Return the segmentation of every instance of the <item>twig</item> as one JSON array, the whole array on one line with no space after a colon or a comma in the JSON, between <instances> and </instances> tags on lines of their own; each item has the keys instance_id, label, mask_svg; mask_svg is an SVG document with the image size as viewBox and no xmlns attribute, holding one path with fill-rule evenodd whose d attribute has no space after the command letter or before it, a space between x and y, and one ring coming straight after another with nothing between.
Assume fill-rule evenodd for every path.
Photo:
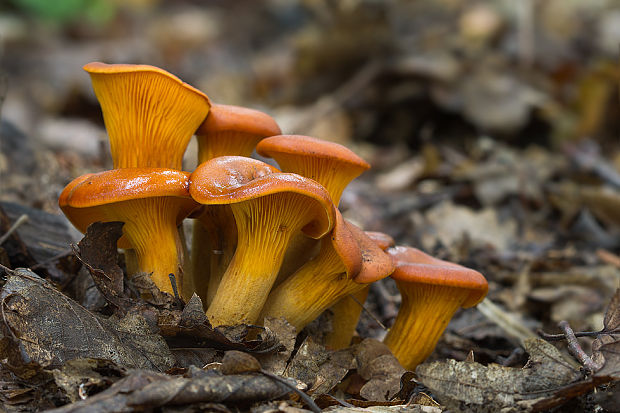
<instances>
[{"instance_id":1,"label":"twig","mask_svg":"<svg viewBox=\"0 0 620 413\"><path fill-rule=\"evenodd\" d=\"M20 226L29 219L27 214L22 214L13 224L6 233L1 236L0 237L0 245L2 245L12 234Z\"/></svg>"},{"instance_id":2,"label":"twig","mask_svg":"<svg viewBox=\"0 0 620 413\"><path fill-rule=\"evenodd\" d=\"M387 327L369 310L365 307L363 303L362 303L356 298L355 298L352 294L348 296L359 305L365 313L369 315L381 328L387 331Z\"/></svg>"},{"instance_id":3,"label":"twig","mask_svg":"<svg viewBox=\"0 0 620 413\"><path fill-rule=\"evenodd\" d=\"M180 298L178 292L176 280L174 273L170 273L169 276L175 299L179 300Z\"/></svg>"},{"instance_id":4,"label":"twig","mask_svg":"<svg viewBox=\"0 0 620 413\"><path fill-rule=\"evenodd\" d=\"M308 395L301 391L284 379L274 374L264 370L260 368L259 372L264 375L274 380L287 387L293 391L300 396L300 397L306 404L314 413L321 413L321 410L312 399Z\"/></svg>"},{"instance_id":5,"label":"twig","mask_svg":"<svg viewBox=\"0 0 620 413\"><path fill-rule=\"evenodd\" d=\"M543 339L547 341L561 341L567 338L565 334L548 334L541 330L536 333ZM602 334L602 332L574 332L574 337L594 337L598 335Z\"/></svg>"},{"instance_id":6,"label":"twig","mask_svg":"<svg viewBox=\"0 0 620 413\"><path fill-rule=\"evenodd\" d=\"M579 343L575 334L567 321L560 321L558 324L559 328L563 331L568 343L568 350L574 357L578 359L581 364L591 372L598 370L599 366L589 357L581 347Z\"/></svg>"}]
</instances>

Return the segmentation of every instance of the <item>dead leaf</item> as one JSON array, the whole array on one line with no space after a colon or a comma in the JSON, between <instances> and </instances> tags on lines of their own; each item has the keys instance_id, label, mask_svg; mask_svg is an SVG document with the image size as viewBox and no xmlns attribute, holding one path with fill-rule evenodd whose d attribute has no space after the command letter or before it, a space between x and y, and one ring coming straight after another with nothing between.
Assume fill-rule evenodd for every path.
<instances>
[{"instance_id":1,"label":"dead leaf","mask_svg":"<svg viewBox=\"0 0 620 413\"><path fill-rule=\"evenodd\" d=\"M73 402L84 399L110 387L114 383L126 375L125 370L109 360L97 359L75 359L67 362L59 369L53 370L54 379L59 388L62 389L70 401Z\"/></svg>"},{"instance_id":2,"label":"dead leaf","mask_svg":"<svg viewBox=\"0 0 620 413\"><path fill-rule=\"evenodd\" d=\"M173 406L212 402L238 405L279 398L290 392L289 388L261 374L230 375L226 376L215 370L206 371L192 367L184 377L175 377L144 370L136 370L114 384L106 390L82 401L49 411L49 413L89 412L98 413L104 413L138 411L150 410L165 406Z\"/></svg>"},{"instance_id":3,"label":"dead leaf","mask_svg":"<svg viewBox=\"0 0 620 413\"><path fill-rule=\"evenodd\" d=\"M295 328L283 318L273 318L267 317L264 322L264 326L273 333L282 346L282 350L275 352L257 356L265 370L277 375L282 375L286 368L289 359L294 349L296 340L297 333Z\"/></svg>"},{"instance_id":4,"label":"dead leaf","mask_svg":"<svg viewBox=\"0 0 620 413\"><path fill-rule=\"evenodd\" d=\"M359 392L360 396L370 401L389 401L401 390L401 378L406 371L392 354L387 346L378 340L372 339L364 339L357 347L356 355L357 371L367 382L361 388Z\"/></svg>"},{"instance_id":5,"label":"dead leaf","mask_svg":"<svg viewBox=\"0 0 620 413\"><path fill-rule=\"evenodd\" d=\"M416 371L421 383L429 387L442 404L457 411L495 412L500 411L531 411L533 405L549 398L564 387L582 377L578 369L564 359L560 352L552 345L540 339L526 339L525 344L526 351L531 355L527 364L523 369L504 367L495 364L486 366L473 362L458 362L454 360L443 361L419 365Z\"/></svg>"},{"instance_id":6,"label":"dead leaf","mask_svg":"<svg viewBox=\"0 0 620 413\"><path fill-rule=\"evenodd\" d=\"M118 256L117 241L122 235L123 222L96 222L88 226L85 236L74 248L75 255L89 271L97 287L107 301L118 310L125 311L132 305L132 301L124 295L123 271L118 264Z\"/></svg>"},{"instance_id":7,"label":"dead leaf","mask_svg":"<svg viewBox=\"0 0 620 413\"><path fill-rule=\"evenodd\" d=\"M164 309L159 312L158 326L161 330L161 334L165 337L171 349L179 348L188 349L203 349L207 347L223 350L237 350L259 354L275 352L282 347L273 333L265 327L243 325L212 328L205 313L200 299L195 293L182 311ZM248 337L258 337L255 339L248 339Z\"/></svg>"},{"instance_id":8,"label":"dead leaf","mask_svg":"<svg viewBox=\"0 0 620 413\"><path fill-rule=\"evenodd\" d=\"M90 312L76 302L60 293L47 282L26 269L18 269L9 273L8 279L0 293L4 323L2 327L5 336L14 337L30 359L45 367L58 367L68 360L79 358L99 358L111 360L122 366L138 368L148 368L163 371L172 366L174 360L164 340L157 334L153 334L144 318L136 313L130 313L124 318L106 319Z\"/></svg>"},{"instance_id":9,"label":"dead leaf","mask_svg":"<svg viewBox=\"0 0 620 413\"><path fill-rule=\"evenodd\" d=\"M592 344L593 353L592 357L596 364L603 367L595 373L595 377L603 379L606 378L620 379L620 288L617 289L608 306L603 323L604 327Z\"/></svg>"}]
</instances>

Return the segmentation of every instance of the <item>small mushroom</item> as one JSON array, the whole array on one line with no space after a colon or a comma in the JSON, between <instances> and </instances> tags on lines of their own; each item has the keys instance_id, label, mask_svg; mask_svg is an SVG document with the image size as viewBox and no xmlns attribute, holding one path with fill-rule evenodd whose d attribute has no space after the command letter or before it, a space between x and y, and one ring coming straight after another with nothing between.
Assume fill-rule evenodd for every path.
<instances>
[{"instance_id":1,"label":"small mushroom","mask_svg":"<svg viewBox=\"0 0 620 413\"><path fill-rule=\"evenodd\" d=\"M199 164L220 156L240 156L249 157L259 141L266 137L280 134L281 130L272 117L260 111L237 106L218 104L213 104L209 114L196 132L198 143L198 154Z\"/></svg>"},{"instance_id":2,"label":"small mushroom","mask_svg":"<svg viewBox=\"0 0 620 413\"><path fill-rule=\"evenodd\" d=\"M349 149L339 144L307 136L297 135L279 135L267 138L258 143L256 149L258 154L272 158L277 162L283 172L295 173L312 179L318 182L326 188L330 195L333 203L337 207L344 189L351 181L365 171L370 168L369 164ZM300 234L295 237L286 255L276 285L280 283L317 253L316 247L317 243Z\"/></svg>"},{"instance_id":3,"label":"small mushroom","mask_svg":"<svg viewBox=\"0 0 620 413\"><path fill-rule=\"evenodd\" d=\"M198 294L203 298L203 302L206 306L211 303L221 279L234 254L237 241L237 231L234 218L228 205L210 205L204 207L201 213L194 221L191 253L192 257L188 275L192 278ZM281 133L280 128L272 117L260 111L231 105L213 104L208 116L196 132L198 144L198 158L199 164L219 156L240 156L249 157L257 144L263 138Z\"/></svg>"},{"instance_id":4,"label":"small mushroom","mask_svg":"<svg viewBox=\"0 0 620 413\"><path fill-rule=\"evenodd\" d=\"M234 255L220 282L214 298L206 313L212 325L232 325L242 323L254 323L257 319L281 265L284 254L293 234L300 230L313 238L320 238L329 233L334 224L334 208L325 189L314 181L295 174L285 173L266 173L269 168L264 163L248 158L231 156L215 158L200 165L190 176L190 193L197 202L207 205L230 205L237 227L237 247Z\"/></svg>"},{"instance_id":5,"label":"small mushroom","mask_svg":"<svg viewBox=\"0 0 620 413\"><path fill-rule=\"evenodd\" d=\"M147 167L158 167L182 170L182 159L190 139L208 114L211 103L206 95L162 69L147 65L111 64L94 62L85 65L84 69L90 74L94 90L102 109L105 125L108 132L114 168Z\"/></svg>"},{"instance_id":6,"label":"small mushroom","mask_svg":"<svg viewBox=\"0 0 620 413\"><path fill-rule=\"evenodd\" d=\"M402 366L409 370L413 370L432 353L439 339L455 312L461 307L466 308L474 306L482 300L488 291L488 284L485 278L477 271L452 263L432 257L417 249L409 247L398 246L387 250L396 262L396 269L391 276L395 281L401 293L402 301L396 320L383 341L398 359Z\"/></svg>"},{"instance_id":7,"label":"small mushroom","mask_svg":"<svg viewBox=\"0 0 620 413\"><path fill-rule=\"evenodd\" d=\"M328 332L325 336L324 341L325 346L331 349L336 350L348 347L354 334L365 302L369 293L370 288L370 284L366 284L363 289L355 293L342 298L332 306L330 307L332 327L332 331ZM394 239L387 234L381 232L371 231L365 231L366 236L372 240L380 249L384 251L395 245Z\"/></svg>"},{"instance_id":8,"label":"small mushroom","mask_svg":"<svg viewBox=\"0 0 620 413\"><path fill-rule=\"evenodd\" d=\"M125 223L123 227L123 236L118 242L119 248L134 248L137 259L139 271L149 273L159 289L172 294L173 288L168 274L175 274L177 281L177 286L182 287L182 246L176 226L198 205L188 194L189 173L172 169L158 168L122 168L78 177L65 188L59 198L59 206L67 217L80 231L85 232L89 224L98 221L121 221Z\"/></svg>"},{"instance_id":9,"label":"small mushroom","mask_svg":"<svg viewBox=\"0 0 620 413\"><path fill-rule=\"evenodd\" d=\"M299 331L341 298L364 289L367 284L386 277L394 270L392 259L375 245L364 233L361 229L342 219L341 214L336 212L337 220L334 229L330 235L322 240L320 253L304 265L271 292L260 317L283 317Z\"/></svg>"}]
</instances>

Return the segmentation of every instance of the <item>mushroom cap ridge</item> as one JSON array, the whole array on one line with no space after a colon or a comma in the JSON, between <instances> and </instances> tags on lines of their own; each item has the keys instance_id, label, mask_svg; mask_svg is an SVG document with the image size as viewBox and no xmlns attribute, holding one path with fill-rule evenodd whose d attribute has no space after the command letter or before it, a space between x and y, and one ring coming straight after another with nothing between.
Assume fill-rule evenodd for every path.
<instances>
[{"instance_id":1,"label":"mushroom cap ridge","mask_svg":"<svg viewBox=\"0 0 620 413\"><path fill-rule=\"evenodd\" d=\"M270 136L280 134L281 132L280 128L272 117L265 113L260 111L248 108L237 106L213 103L208 115L196 132L197 135L206 134L216 131L243 131L250 135Z\"/></svg>"},{"instance_id":2,"label":"mushroom cap ridge","mask_svg":"<svg viewBox=\"0 0 620 413\"><path fill-rule=\"evenodd\" d=\"M163 69L154 66L141 64L108 64L100 62L91 62L83 66L83 69L90 74L109 74L124 73L147 72L157 73L179 83L180 84L205 98L211 107L211 103L208 97L201 91L187 83L182 81L181 79Z\"/></svg>"},{"instance_id":3,"label":"mushroom cap ridge","mask_svg":"<svg viewBox=\"0 0 620 413\"><path fill-rule=\"evenodd\" d=\"M336 143L302 135L278 135L263 139L257 146L256 151L262 156L276 158L272 155L279 154L304 155L311 156L318 158L330 158L337 159L339 162L351 164L363 170L369 169L370 165L364 160L352 151L344 146Z\"/></svg>"},{"instance_id":4,"label":"mushroom cap ridge","mask_svg":"<svg viewBox=\"0 0 620 413\"><path fill-rule=\"evenodd\" d=\"M391 256L385 252L371 239L366 235L364 231L348 221L345 221L347 226L356 239L360 248L362 257L362 263L360 272L354 277L353 281L364 284L374 282L389 276L394 270L394 262Z\"/></svg>"},{"instance_id":5,"label":"mushroom cap ridge","mask_svg":"<svg viewBox=\"0 0 620 413\"><path fill-rule=\"evenodd\" d=\"M415 248L403 246L389 248L388 252L396 262L396 269L391 276L394 280L406 283L417 283L444 286L470 290L469 297L462 303L463 308L471 307L479 303L486 295L488 291L488 282L482 274L472 269L453 263L435 258Z\"/></svg>"},{"instance_id":6,"label":"mushroom cap ridge","mask_svg":"<svg viewBox=\"0 0 620 413\"><path fill-rule=\"evenodd\" d=\"M395 240L389 235L385 233L376 231L365 231L365 233L378 247L384 251L391 247L395 246Z\"/></svg>"},{"instance_id":7,"label":"mushroom cap ridge","mask_svg":"<svg viewBox=\"0 0 620 413\"><path fill-rule=\"evenodd\" d=\"M332 229L335 219L334 207L328 193L321 185L314 181L296 174L289 173L273 172L278 170L262 162L248 158L232 156L225 156L212 159L200 165L190 176L189 193L196 201L203 204L232 204L251 200L259 197L286 192L293 192L310 197L321 205L320 212L302 231L312 238L320 238L326 234Z\"/></svg>"},{"instance_id":8,"label":"mushroom cap ridge","mask_svg":"<svg viewBox=\"0 0 620 413\"><path fill-rule=\"evenodd\" d=\"M339 210L335 208L335 215L336 219L334 227L330 235L330 241L346 270L347 277L354 278L362 269L362 253L357 239L346 223Z\"/></svg>"}]
</instances>

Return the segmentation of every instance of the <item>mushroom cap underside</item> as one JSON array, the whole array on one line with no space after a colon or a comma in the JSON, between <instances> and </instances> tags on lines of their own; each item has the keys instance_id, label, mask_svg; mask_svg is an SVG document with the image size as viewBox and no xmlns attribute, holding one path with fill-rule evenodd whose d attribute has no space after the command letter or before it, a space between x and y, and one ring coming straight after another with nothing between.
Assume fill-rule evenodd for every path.
<instances>
[{"instance_id":1,"label":"mushroom cap underside","mask_svg":"<svg viewBox=\"0 0 620 413\"><path fill-rule=\"evenodd\" d=\"M308 136L298 135L278 135L263 139L257 146L256 151L262 156L270 157L277 160L286 156L304 156L317 158L330 159L344 167L344 165L359 169L360 174L371 167L368 163L349 149L342 145Z\"/></svg>"}]
</instances>

